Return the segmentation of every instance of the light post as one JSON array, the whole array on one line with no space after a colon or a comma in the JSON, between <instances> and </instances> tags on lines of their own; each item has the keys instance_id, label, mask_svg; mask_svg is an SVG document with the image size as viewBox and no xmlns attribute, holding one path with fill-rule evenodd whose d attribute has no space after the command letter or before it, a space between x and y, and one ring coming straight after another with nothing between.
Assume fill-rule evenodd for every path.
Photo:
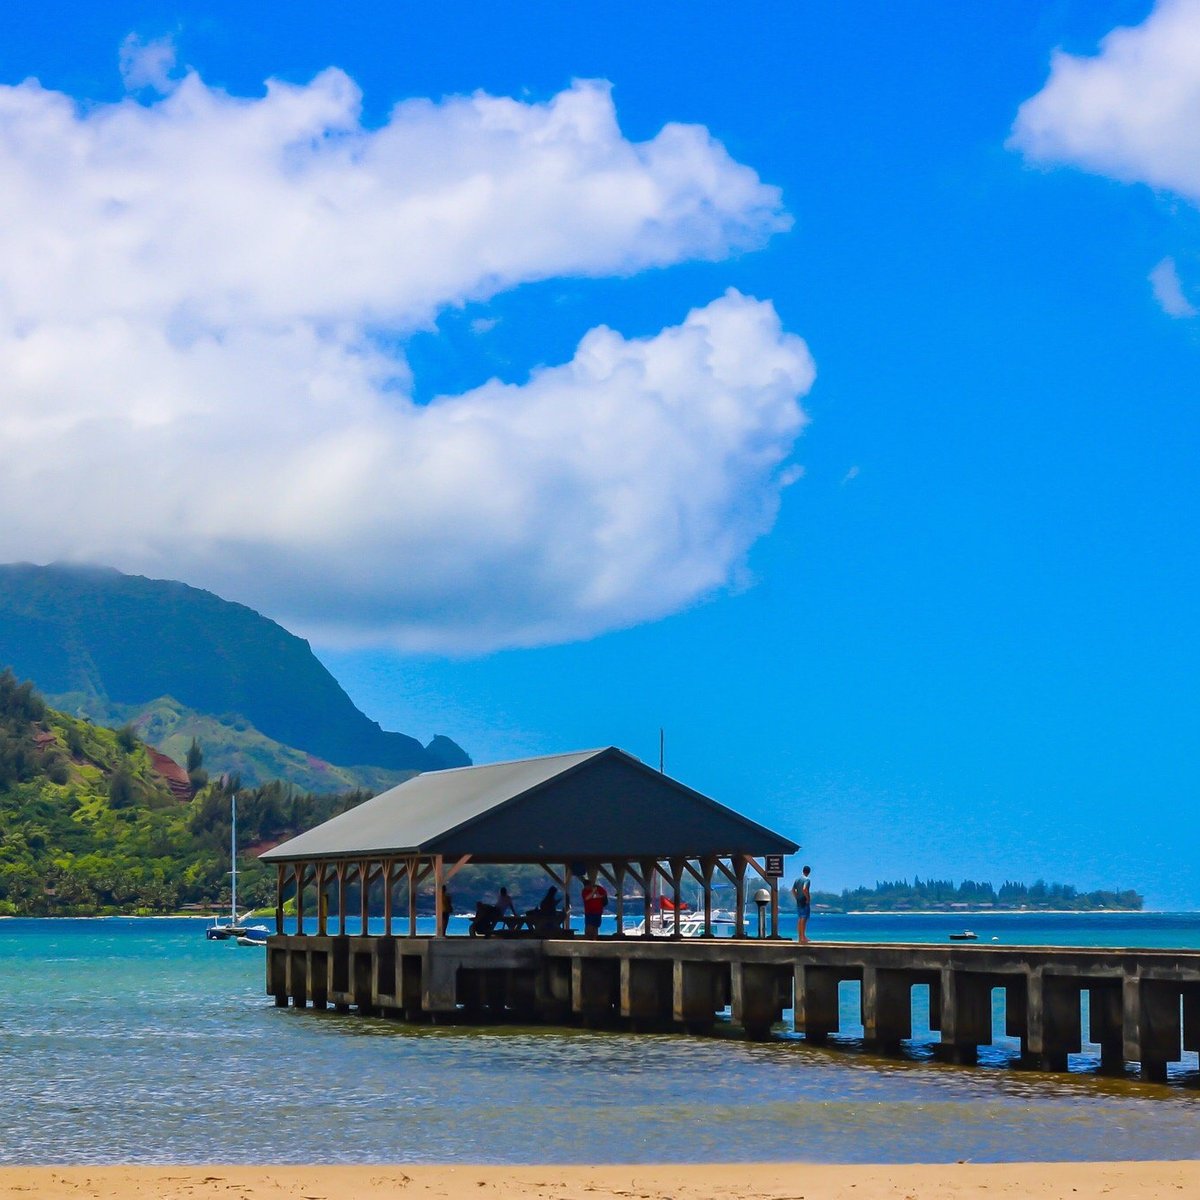
<instances>
[{"instance_id":1,"label":"light post","mask_svg":"<svg viewBox=\"0 0 1200 1200\"><path fill-rule=\"evenodd\" d=\"M758 909L758 939L766 939L766 917L767 909L771 899L771 892L766 888L760 888L755 892L754 899Z\"/></svg>"}]
</instances>

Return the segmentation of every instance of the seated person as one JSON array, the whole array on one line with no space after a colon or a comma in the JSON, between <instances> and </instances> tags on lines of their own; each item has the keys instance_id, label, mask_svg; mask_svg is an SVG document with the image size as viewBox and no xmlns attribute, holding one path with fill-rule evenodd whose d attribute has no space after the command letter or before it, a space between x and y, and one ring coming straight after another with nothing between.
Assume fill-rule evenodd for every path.
<instances>
[{"instance_id":1,"label":"seated person","mask_svg":"<svg viewBox=\"0 0 1200 1200\"><path fill-rule=\"evenodd\" d=\"M537 906L526 912L525 918L530 928L539 931L544 931L556 928L561 924L561 913L558 909L558 890L556 886L551 886Z\"/></svg>"},{"instance_id":2,"label":"seated person","mask_svg":"<svg viewBox=\"0 0 1200 1200\"><path fill-rule=\"evenodd\" d=\"M490 936L493 932L502 915L496 905L483 901L476 902L474 917L469 925L468 932L470 936Z\"/></svg>"},{"instance_id":3,"label":"seated person","mask_svg":"<svg viewBox=\"0 0 1200 1200\"><path fill-rule=\"evenodd\" d=\"M499 889L495 906L498 919L504 923L508 929L518 929L524 920L517 912L511 897L506 888L502 885Z\"/></svg>"}]
</instances>

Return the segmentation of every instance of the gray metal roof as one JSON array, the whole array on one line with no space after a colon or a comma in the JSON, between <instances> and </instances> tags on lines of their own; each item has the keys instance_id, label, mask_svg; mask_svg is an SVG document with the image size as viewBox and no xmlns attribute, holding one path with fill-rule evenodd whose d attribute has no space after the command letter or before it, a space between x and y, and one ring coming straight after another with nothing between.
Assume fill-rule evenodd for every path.
<instances>
[{"instance_id":1,"label":"gray metal roof","mask_svg":"<svg viewBox=\"0 0 1200 1200\"><path fill-rule=\"evenodd\" d=\"M612 747L602 749L424 773L270 850L260 857L277 862L398 854L470 855L477 861L524 862L653 857L696 857L708 854L795 852L797 845Z\"/></svg>"}]
</instances>

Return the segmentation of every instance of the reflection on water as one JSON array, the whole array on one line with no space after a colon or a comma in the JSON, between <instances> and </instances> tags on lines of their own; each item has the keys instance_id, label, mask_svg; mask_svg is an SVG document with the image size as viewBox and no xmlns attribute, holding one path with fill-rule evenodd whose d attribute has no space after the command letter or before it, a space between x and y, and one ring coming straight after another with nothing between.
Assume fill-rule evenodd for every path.
<instances>
[{"instance_id":1,"label":"reflection on water","mask_svg":"<svg viewBox=\"0 0 1200 1200\"><path fill-rule=\"evenodd\" d=\"M1165 1087L1083 1073L1067 1076L941 1066L918 1047L906 1061L874 1059L853 1042L823 1049L791 1036L753 1045L727 1030L710 1039L519 1028L408 1027L387 1021L274 1008L264 996L262 951L204 941L198 923L185 921L21 922L0 922L0 1102L5 1115L0 1162L275 1162L426 1161L521 1162L803 1159L826 1161L913 1161L1066 1158L1175 1158L1200 1156L1200 1094L1194 1054L1189 1084ZM851 1034L857 1014L857 987L843 988L843 1030ZM1003 1046L985 1053L995 1063L1009 1053ZM928 1023L918 1011L916 1034Z\"/></svg>"}]
</instances>

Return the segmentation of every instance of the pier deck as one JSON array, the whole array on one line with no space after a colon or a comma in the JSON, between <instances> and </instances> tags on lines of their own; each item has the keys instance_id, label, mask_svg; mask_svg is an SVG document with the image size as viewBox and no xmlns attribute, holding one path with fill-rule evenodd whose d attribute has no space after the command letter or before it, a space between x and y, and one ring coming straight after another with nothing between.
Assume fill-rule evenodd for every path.
<instances>
[{"instance_id":1,"label":"pier deck","mask_svg":"<svg viewBox=\"0 0 1200 1200\"><path fill-rule=\"evenodd\" d=\"M1081 994L1089 994L1087 1041L1100 1044L1102 1068L1117 1070L1138 1063L1144 1078L1161 1079L1186 1050L1200 1050L1200 951L907 944L820 943L803 946L778 940L633 938L521 940L291 933L274 935L267 944L266 989L278 1005L328 1007L413 1021L517 1019L558 1024L622 1025L635 1031L677 1027L700 1033L711 1028L725 1009L750 1038L764 1038L791 1008L797 1032L821 1041L840 1029L838 986L845 980L861 984L861 1021L866 1042L882 1052L895 1051L912 1035L912 991L918 984L929 987L929 1025L941 1034L940 1053L953 1062L971 1062L993 1039L993 990L1004 989L1005 1033L1020 1040L1021 1060L1047 1070L1066 1070L1068 1055L1082 1048Z\"/></svg>"}]
</instances>

